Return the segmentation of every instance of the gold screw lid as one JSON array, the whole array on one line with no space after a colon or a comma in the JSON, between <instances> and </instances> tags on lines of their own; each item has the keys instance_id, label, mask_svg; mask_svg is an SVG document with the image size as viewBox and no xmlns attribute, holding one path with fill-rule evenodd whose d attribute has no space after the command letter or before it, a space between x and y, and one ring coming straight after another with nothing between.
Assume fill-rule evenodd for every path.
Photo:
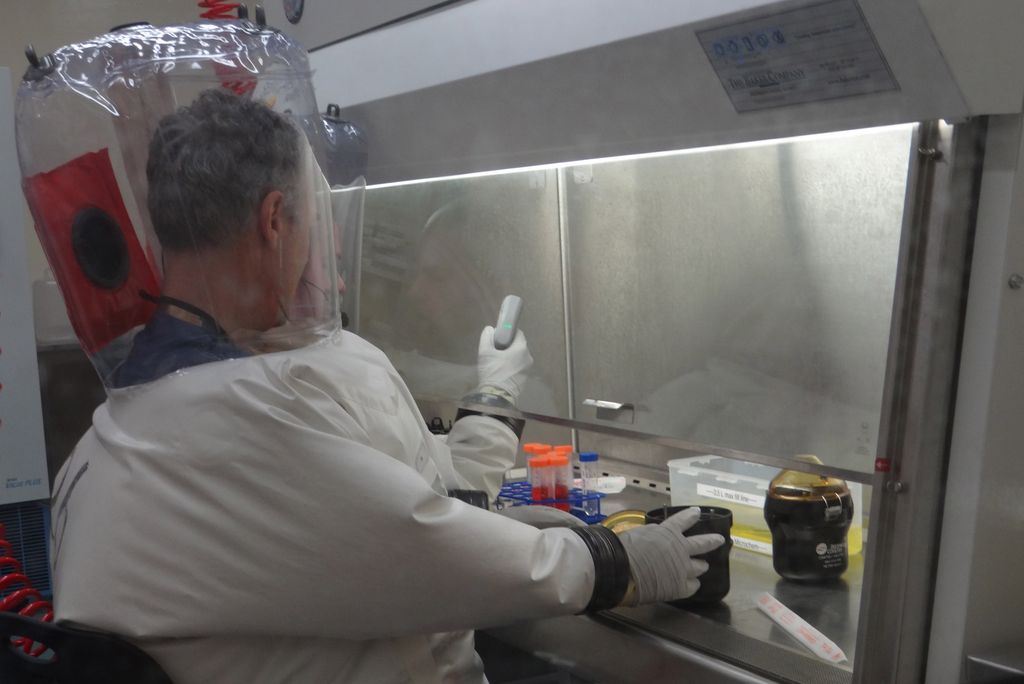
<instances>
[{"instance_id":1,"label":"gold screw lid","mask_svg":"<svg viewBox=\"0 0 1024 684\"><path fill-rule=\"evenodd\" d=\"M613 513L607 516L600 524L618 534L620 534L630 529L646 524L646 512L638 510L628 509Z\"/></svg>"},{"instance_id":2,"label":"gold screw lid","mask_svg":"<svg viewBox=\"0 0 1024 684\"><path fill-rule=\"evenodd\" d=\"M784 470L771 481L769 488L769 496L777 498L794 500L811 499L817 500L823 495L832 493L841 495L850 493L846 481L838 478L792 470ZM808 454L795 455L793 459L808 463L822 465L822 461L814 455Z\"/></svg>"}]
</instances>

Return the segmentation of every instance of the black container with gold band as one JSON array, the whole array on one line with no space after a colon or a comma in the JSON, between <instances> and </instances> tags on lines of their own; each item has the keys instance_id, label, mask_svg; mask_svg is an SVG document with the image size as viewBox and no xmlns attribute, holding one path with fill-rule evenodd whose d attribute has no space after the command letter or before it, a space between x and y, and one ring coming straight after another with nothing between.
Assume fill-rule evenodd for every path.
<instances>
[{"instance_id":1,"label":"black container with gold band","mask_svg":"<svg viewBox=\"0 0 1024 684\"><path fill-rule=\"evenodd\" d=\"M787 579L808 582L828 581L840 577L848 567L847 535L853 516L853 499L846 482L840 479L789 470L785 470L772 480L765 500L764 515L772 535L774 568L779 575ZM797 456L799 460L821 464L815 456Z\"/></svg>"}]
</instances>

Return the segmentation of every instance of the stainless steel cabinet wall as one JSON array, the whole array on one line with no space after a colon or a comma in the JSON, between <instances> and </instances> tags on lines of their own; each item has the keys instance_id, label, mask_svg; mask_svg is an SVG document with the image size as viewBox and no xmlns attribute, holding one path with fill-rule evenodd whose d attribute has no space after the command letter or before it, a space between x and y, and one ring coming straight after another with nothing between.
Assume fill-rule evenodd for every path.
<instances>
[{"instance_id":1,"label":"stainless steel cabinet wall","mask_svg":"<svg viewBox=\"0 0 1024 684\"><path fill-rule=\"evenodd\" d=\"M522 326L537 362L521 406L533 412L775 456L815 453L828 465L871 471L875 455L912 131L910 126L557 168L369 189L363 255L362 332L390 353L418 399L455 401L474 385L477 333L493 319L503 294L514 292L526 300ZM566 249L572 389L567 373L562 248ZM588 398L631 404L622 412L597 411L581 403Z\"/></svg>"},{"instance_id":2,"label":"stainless steel cabinet wall","mask_svg":"<svg viewBox=\"0 0 1024 684\"><path fill-rule=\"evenodd\" d=\"M871 471L875 454L911 138L909 127L753 146L727 148L566 169L565 180L570 272L572 353L578 419L598 423L633 419L633 430L782 457L814 452L827 464ZM634 405L618 415L580 406L588 398Z\"/></svg>"},{"instance_id":3,"label":"stainless steel cabinet wall","mask_svg":"<svg viewBox=\"0 0 1024 684\"><path fill-rule=\"evenodd\" d=\"M477 353L481 328L494 323L504 295L514 292L526 301L520 325L526 336L535 362L520 402L523 409L565 418L569 412L556 173L548 170L444 181L369 190L366 197L361 292L360 332L387 352L419 401L438 403L440 412L452 416L451 404L477 386ZM570 438L567 430L531 424L527 439L562 442Z\"/></svg>"}]
</instances>

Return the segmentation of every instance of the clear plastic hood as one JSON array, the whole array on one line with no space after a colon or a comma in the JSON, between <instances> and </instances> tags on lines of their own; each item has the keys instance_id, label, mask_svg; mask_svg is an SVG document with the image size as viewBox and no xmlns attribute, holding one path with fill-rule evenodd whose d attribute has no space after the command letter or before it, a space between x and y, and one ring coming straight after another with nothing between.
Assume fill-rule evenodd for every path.
<instances>
[{"instance_id":1,"label":"clear plastic hood","mask_svg":"<svg viewBox=\"0 0 1024 684\"><path fill-rule=\"evenodd\" d=\"M328 152L305 50L281 33L243 20L168 27L132 26L55 51L28 69L18 93L16 125L23 184L42 245L62 292L75 332L108 388L140 384L201 363L305 345L340 328L344 286L338 274L354 272L355 251L343 249L360 230L363 179L332 188L324 177Z\"/></svg>"}]
</instances>

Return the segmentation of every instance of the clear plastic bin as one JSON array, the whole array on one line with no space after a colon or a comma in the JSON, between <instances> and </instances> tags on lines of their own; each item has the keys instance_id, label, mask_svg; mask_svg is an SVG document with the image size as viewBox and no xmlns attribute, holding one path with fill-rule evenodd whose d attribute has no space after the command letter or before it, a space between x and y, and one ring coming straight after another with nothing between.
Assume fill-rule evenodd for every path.
<instances>
[{"instance_id":1,"label":"clear plastic bin","mask_svg":"<svg viewBox=\"0 0 1024 684\"><path fill-rule=\"evenodd\" d=\"M710 455L668 461L672 505L702 505L723 506L733 511L733 527L731 533L735 547L749 550L771 556L772 552L771 535L763 514L765 497L771 480L781 471L777 468ZM863 485L850 482L849 486L853 498L854 508L853 518L848 535L848 547L850 555L860 554L863 544Z\"/></svg>"}]
</instances>

